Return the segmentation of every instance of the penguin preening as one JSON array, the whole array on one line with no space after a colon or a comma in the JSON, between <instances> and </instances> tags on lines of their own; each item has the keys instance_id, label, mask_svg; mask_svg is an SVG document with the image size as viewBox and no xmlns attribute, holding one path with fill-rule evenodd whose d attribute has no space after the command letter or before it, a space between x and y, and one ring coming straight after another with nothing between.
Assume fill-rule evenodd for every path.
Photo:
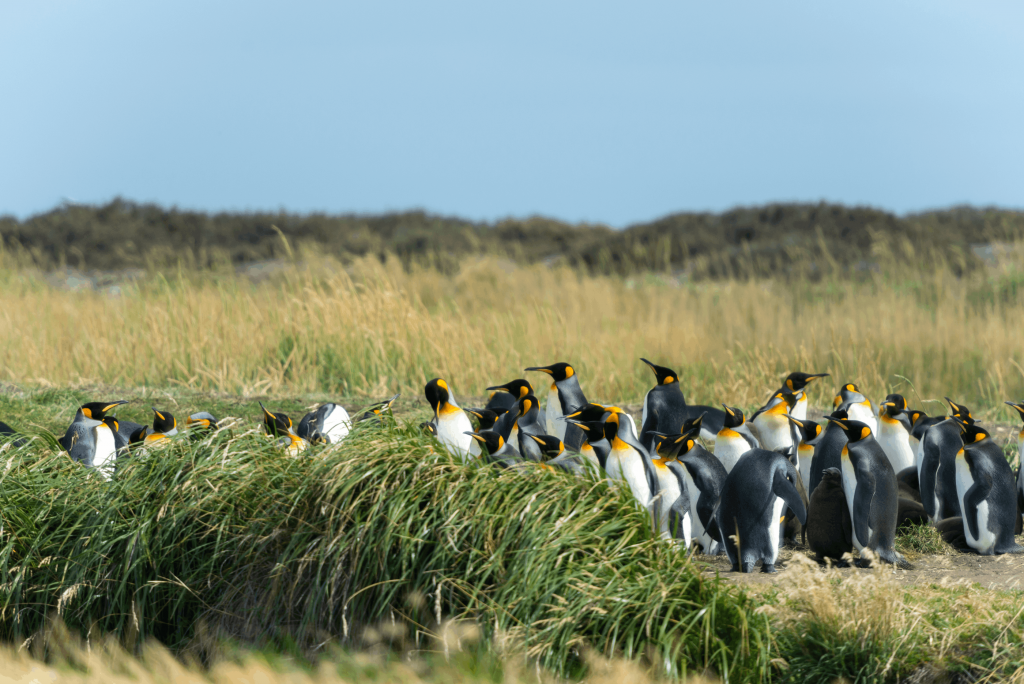
<instances>
[{"instance_id":1,"label":"penguin preening","mask_svg":"<svg viewBox=\"0 0 1024 684\"><path fill-rule=\"evenodd\" d=\"M296 430L298 436L310 443L319 443L336 444L341 442L349 433L351 429L351 419L346 409L336 403L324 403L313 411L308 412L301 420ZM388 406L393 399L386 403ZM371 418L376 416L371 413Z\"/></svg>"},{"instance_id":2,"label":"penguin preening","mask_svg":"<svg viewBox=\"0 0 1024 684\"><path fill-rule=\"evenodd\" d=\"M309 443L294 432L292 420L285 413L275 413L268 410L260 401L260 407L263 413L263 420L264 428L268 435L277 439L278 444L284 449L288 455L296 456L308 448Z\"/></svg>"},{"instance_id":3,"label":"penguin preening","mask_svg":"<svg viewBox=\"0 0 1024 684\"><path fill-rule=\"evenodd\" d=\"M198 412L190 415L186 418L186 427L189 429L206 429L215 430L218 426L218 421L210 412Z\"/></svg>"},{"instance_id":4,"label":"penguin preening","mask_svg":"<svg viewBox=\"0 0 1024 684\"><path fill-rule=\"evenodd\" d=\"M847 442L841 453L841 472L844 491L849 509L852 526L852 540L858 551L869 549L885 562L909 569L909 564L894 548L898 511L898 488L895 474L887 457L873 436L870 427L862 422L849 419L844 420L829 418L846 434Z\"/></svg>"},{"instance_id":5,"label":"penguin preening","mask_svg":"<svg viewBox=\"0 0 1024 684\"><path fill-rule=\"evenodd\" d=\"M1012 472L998 444L993 441L987 431L976 425L960 424L964 445L955 456L956 490L962 514L965 539L967 544L982 556L1007 553L1024 553L1024 548L1015 543L1014 534L1018 514L1017 501Z\"/></svg>"},{"instance_id":6,"label":"penguin preening","mask_svg":"<svg viewBox=\"0 0 1024 684\"><path fill-rule=\"evenodd\" d=\"M716 511L715 519L733 571L752 572L755 562L762 561L762 572L774 572L779 550L782 516L786 506L792 508L803 525L807 521L807 512L794 483L799 476L792 462L778 452L755 448L743 455L726 477Z\"/></svg>"},{"instance_id":7,"label":"penguin preening","mask_svg":"<svg viewBox=\"0 0 1024 684\"><path fill-rule=\"evenodd\" d=\"M913 428L907 409L907 404L904 396L897 394L889 394L880 405L878 432L876 438L890 462L895 472L899 473L905 469L916 465L916 455L910 441L910 435Z\"/></svg>"},{"instance_id":8,"label":"penguin preening","mask_svg":"<svg viewBox=\"0 0 1024 684\"><path fill-rule=\"evenodd\" d=\"M464 410L470 415L478 419L478 431L491 430L494 426L499 416L507 412L507 409L500 409L497 411L485 408L465 408Z\"/></svg>"},{"instance_id":9,"label":"penguin preening","mask_svg":"<svg viewBox=\"0 0 1024 684\"><path fill-rule=\"evenodd\" d=\"M446 381L441 378L434 378L425 385L425 395L433 410L433 418L431 422L435 426L437 438L446 447L448 451L465 462L480 455L479 443L466 434L472 432L472 426L469 417L458 405Z\"/></svg>"},{"instance_id":10,"label":"penguin preening","mask_svg":"<svg viewBox=\"0 0 1024 684\"><path fill-rule=\"evenodd\" d=\"M696 405L688 405L680 386L678 374L672 369L657 365L646 359L639 359L649 366L655 375L656 385L646 393L643 404L639 441L647 448L651 442L648 432L655 431L667 434L676 434L682 432L684 423L700 416L704 417L701 435L706 441L712 442L725 421L725 411L711 407Z\"/></svg>"},{"instance_id":11,"label":"penguin preening","mask_svg":"<svg viewBox=\"0 0 1024 684\"><path fill-rule=\"evenodd\" d=\"M549 366L528 367L524 371L534 371L546 373L551 377L557 391L559 401L558 406L561 416L566 416L583 407L589 403L579 384L578 377L574 369L569 363L560 362ZM563 437L566 447L577 451L583 439L582 431L571 425L567 425ZM556 416L553 411L546 416L547 420L557 421L560 416Z\"/></svg>"},{"instance_id":12,"label":"penguin preening","mask_svg":"<svg viewBox=\"0 0 1024 684\"><path fill-rule=\"evenodd\" d=\"M740 409L723 404L726 416L722 429L717 434L714 446L714 454L722 463L727 473L731 471L741 456L751 449L760 447L758 440L751 432Z\"/></svg>"}]
</instances>

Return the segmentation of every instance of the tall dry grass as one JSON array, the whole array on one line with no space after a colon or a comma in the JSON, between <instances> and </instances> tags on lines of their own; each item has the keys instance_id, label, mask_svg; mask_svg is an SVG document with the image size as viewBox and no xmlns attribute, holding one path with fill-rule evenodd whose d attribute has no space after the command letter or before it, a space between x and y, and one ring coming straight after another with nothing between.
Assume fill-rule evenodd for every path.
<instances>
[{"instance_id":1,"label":"tall dry grass","mask_svg":"<svg viewBox=\"0 0 1024 684\"><path fill-rule=\"evenodd\" d=\"M424 270L407 273L394 261L363 260L347 267L309 254L258 284L234 275L184 273L159 275L119 286L119 294L59 289L39 275L9 265L0 272L0 379L29 384L108 383L127 386L176 384L235 393L311 393L375 397L401 390L418 397L424 382L437 374L447 377L458 395L482 395L485 387L523 375L523 367L565 360L574 363L585 391L603 400L638 401L653 381L640 356L677 369L690 401L755 405L791 370L830 372L833 378L814 387L812 402L827 405L838 382L856 381L875 399L897 389L919 407L948 395L995 410L1004 399L1024 397L1024 363L1020 323L1024 318L1024 261L1015 247L1001 268L959 278L948 268L881 259L882 269L859 280L683 282L657 273L635 279L585 276L566 268L523 267L491 258L466 263L455 277Z\"/></svg>"}]
</instances>

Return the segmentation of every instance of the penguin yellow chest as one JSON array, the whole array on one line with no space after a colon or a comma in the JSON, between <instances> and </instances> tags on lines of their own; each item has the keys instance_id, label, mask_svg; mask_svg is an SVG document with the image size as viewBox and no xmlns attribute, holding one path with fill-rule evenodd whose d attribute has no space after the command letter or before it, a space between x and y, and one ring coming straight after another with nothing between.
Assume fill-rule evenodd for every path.
<instances>
[{"instance_id":1,"label":"penguin yellow chest","mask_svg":"<svg viewBox=\"0 0 1024 684\"><path fill-rule=\"evenodd\" d=\"M727 473L731 471L741 456L750 450L750 446L746 439L739 433L729 428L723 428L717 435L714 447L714 454L722 463L725 468Z\"/></svg>"},{"instance_id":2,"label":"penguin yellow chest","mask_svg":"<svg viewBox=\"0 0 1024 684\"><path fill-rule=\"evenodd\" d=\"M813 463L814 447L801 442L798 449L798 470L805 488L809 490L810 484L810 474Z\"/></svg>"},{"instance_id":3,"label":"penguin yellow chest","mask_svg":"<svg viewBox=\"0 0 1024 684\"><path fill-rule=\"evenodd\" d=\"M755 421L755 426L763 448L770 450L785 449L793 445L791 424L788 419L785 405L781 404L759 415Z\"/></svg>"},{"instance_id":4,"label":"penguin yellow chest","mask_svg":"<svg viewBox=\"0 0 1024 684\"><path fill-rule=\"evenodd\" d=\"M454 406L454 410L439 410L436 422L437 437L440 442L445 445L450 452L464 460L468 460L472 453L475 440L465 433L472 431L472 426L468 417L460 408ZM451 408L450 404L444 405Z\"/></svg>"},{"instance_id":5,"label":"penguin yellow chest","mask_svg":"<svg viewBox=\"0 0 1024 684\"><path fill-rule=\"evenodd\" d=\"M616 437L608 458L608 474L611 479L616 479L625 482L636 499L644 508L650 507L651 502L651 492L643 462L639 452Z\"/></svg>"},{"instance_id":6,"label":"penguin yellow chest","mask_svg":"<svg viewBox=\"0 0 1024 684\"><path fill-rule=\"evenodd\" d=\"M876 440L882 448L896 473L915 465L916 461L915 453L910 443L910 435L902 424L884 412L879 419L879 425Z\"/></svg>"}]
</instances>

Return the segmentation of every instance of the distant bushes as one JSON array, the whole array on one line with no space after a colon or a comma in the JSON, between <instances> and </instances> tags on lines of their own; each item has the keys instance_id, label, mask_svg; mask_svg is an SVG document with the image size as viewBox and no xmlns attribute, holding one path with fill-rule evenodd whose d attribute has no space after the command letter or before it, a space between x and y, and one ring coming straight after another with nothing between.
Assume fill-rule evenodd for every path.
<instances>
[{"instance_id":1,"label":"distant bushes","mask_svg":"<svg viewBox=\"0 0 1024 684\"><path fill-rule=\"evenodd\" d=\"M838 272L854 275L877 268L879 261L939 258L958 271L979 266L984 259L971 249L974 244L1017 240L1024 237L1024 212L990 209L959 208L901 217L874 209L827 204L777 204L731 210L723 213L680 213L618 231L601 225L571 224L540 217L483 223L413 211L378 215L345 215L269 213L204 213L117 200L102 206L66 205L22 221L0 217L0 235L4 249L20 260L45 269L66 266L82 270L163 269L180 266L205 269L231 267L259 261L290 258L306 247L345 261L366 256L396 255L408 267L416 264L454 273L466 259L483 254L501 256L522 263L562 263L599 273L631 274L646 271L672 272L692 279L757 276L817 277Z\"/></svg>"}]
</instances>

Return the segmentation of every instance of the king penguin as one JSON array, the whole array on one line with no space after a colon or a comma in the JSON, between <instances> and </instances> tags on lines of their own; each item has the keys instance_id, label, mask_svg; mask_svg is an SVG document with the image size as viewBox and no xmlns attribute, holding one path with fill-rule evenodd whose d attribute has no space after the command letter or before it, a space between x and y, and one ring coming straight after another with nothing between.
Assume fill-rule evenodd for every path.
<instances>
[{"instance_id":1,"label":"king penguin","mask_svg":"<svg viewBox=\"0 0 1024 684\"><path fill-rule=\"evenodd\" d=\"M795 447L793 425L789 420L790 413L799 397L787 388L777 392L769 399L768 403L755 413L749 422L756 435L761 448L777 451L784 453ZM804 392L800 390L798 395L803 396Z\"/></svg>"},{"instance_id":2,"label":"king penguin","mask_svg":"<svg viewBox=\"0 0 1024 684\"><path fill-rule=\"evenodd\" d=\"M690 500L692 537L701 547L704 554L713 555L724 552L714 520L714 509L718 502L727 476L727 472L719 459L705 449L694 436L684 438L676 459L684 468L685 478Z\"/></svg>"},{"instance_id":3,"label":"king penguin","mask_svg":"<svg viewBox=\"0 0 1024 684\"><path fill-rule=\"evenodd\" d=\"M93 469L109 480L116 456L117 445L110 425L102 420L86 417L83 409L79 409L64 436L57 441L73 460Z\"/></svg>"},{"instance_id":4,"label":"king penguin","mask_svg":"<svg viewBox=\"0 0 1024 684\"><path fill-rule=\"evenodd\" d=\"M547 415L548 420L557 421L559 417L566 416L583 407L589 403L580 386L576 372L570 364L564 362L560 362L549 366L525 368L525 371L534 371L546 373L551 377L557 391L559 401L557 407L560 414L556 415L553 406ZM571 425L567 425L563 437L566 447L573 450L578 450L583 439L583 432Z\"/></svg>"},{"instance_id":5,"label":"king penguin","mask_svg":"<svg viewBox=\"0 0 1024 684\"><path fill-rule=\"evenodd\" d=\"M878 428L875 410L870 401L859 389L855 383L846 383L833 400L833 407L846 410L849 420L861 422L867 425L875 435Z\"/></svg>"},{"instance_id":6,"label":"king penguin","mask_svg":"<svg viewBox=\"0 0 1024 684\"><path fill-rule=\"evenodd\" d=\"M881 404L879 411L879 425L876 439L892 465L894 472L899 473L905 469L916 466L916 456L910 441L912 426L908 412L905 398L898 394L889 394Z\"/></svg>"},{"instance_id":7,"label":"king penguin","mask_svg":"<svg viewBox=\"0 0 1024 684\"><path fill-rule=\"evenodd\" d=\"M264 428L268 435L277 439L278 444L291 456L296 456L308 448L309 443L294 432L292 420L286 414L270 412L263 404L259 402L263 415L263 422Z\"/></svg>"},{"instance_id":8,"label":"king penguin","mask_svg":"<svg viewBox=\"0 0 1024 684\"><path fill-rule=\"evenodd\" d=\"M829 373L814 373L810 374L802 372L793 372L788 375L779 391L788 390L796 396L795 404L790 411L790 415L801 421L806 418L808 403L806 389L809 384L818 378L829 377ZM804 394L799 394L802 390Z\"/></svg>"},{"instance_id":9,"label":"king penguin","mask_svg":"<svg viewBox=\"0 0 1024 684\"><path fill-rule=\"evenodd\" d=\"M644 446L650 448L651 440L649 432L654 431L670 435L681 433L684 423L700 416L705 416L701 436L708 442L713 441L725 422L725 412L719 409L697 405L688 405L679 383L678 374L670 368L659 366L644 358L640 358L642 362L648 365L655 374L656 385L645 394L639 439Z\"/></svg>"},{"instance_id":10,"label":"king penguin","mask_svg":"<svg viewBox=\"0 0 1024 684\"><path fill-rule=\"evenodd\" d=\"M921 462L923 457L922 444L925 433L931 427L945 420L945 416L929 416L922 410L914 409L908 411L911 425L911 431L909 440L915 455L915 467L919 471L921 466Z\"/></svg>"},{"instance_id":11,"label":"king penguin","mask_svg":"<svg viewBox=\"0 0 1024 684\"><path fill-rule=\"evenodd\" d=\"M429 381L425 387L425 395L433 410L433 418L432 422L436 429L437 438L453 455L467 463L481 453L478 443L465 433L472 432L472 425L468 416L458 405L446 381L440 377Z\"/></svg>"},{"instance_id":12,"label":"king penguin","mask_svg":"<svg viewBox=\"0 0 1024 684\"><path fill-rule=\"evenodd\" d=\"M758 441L754 436L746 424L744 414L740 409L722 404L726 414L724 425L717 435L714 446L714 454L722 463L727 473L731 472L737 462L743 454L752 449L761 447Z\"/></svg>"},{"instance_id":13,"label":"king penguin","mask_svg":"<svg viewBox=\"0 0 1024 684\"><path fill-rule=\"evenodd\" d=\"M609 441L610 449L607 459L606 471L610 480L625 482L639 504L652 515L652 523L660 522L660 506L657 497L658 491L658 481L649 455L644 448L628 439L628 424L620 412L611 412L606 419L606 436Z\"/></svg>"},{"instance_id":14,"label":"king penguin","mask_svg":"<svg viewBox=\"0 0 1024 684\"><path fill-rule=\"evenodd\" d=\"M670 540L675 539L684 541L685 548L689 549L692 542L692 520L689 491L681 467L672 457L663 457L657 454L651 454L651 460L654 472L658 482L658 495L660 499L658 528L663 539Z\"/></svg>"},{"instance_id":15,"label":"king penguin","mask_svg":"<svg viewBox=\"0 0 1024 684\"><path fill-rule=\"evenodd\" d=\"M466 434L479 445L478 448L482 447L480 457L484 462L493 464L501 469L516 468L527 461L510 447L498 432L491 430L484 430L479 432L467 432ZM434 424L429 424L432 428Z\"/></svg>"},{"instance_id":16,"label":"king penguin","mask_svg":"<svg viewBox=\"0 0 1024 684\"><path fill-rule=\"evenodd\" d=\"M898 486L892 466L866 423L850 419L844 420L829 418L846 434L847 442L841 453L841 475L852 526L852 542L859 552L867 548L885 562L909 569L910 565L894 548L899 502Z\"/></svg>"},{"instance_id":17,"label":"king penguin","mask_svg":"<svg viewBox=\"0 0 1024 684\"><path fill-rule=\"evenodd\" d=\"M189 429L201 429L216 430L218 426L218 422L215 416L208 412L203 411L191 414L186 419L186 427Z\"/></svg>"},{"instance_id":18,"label":"king penguin","mask_svg":"<svg viewBox=\"0 0 1024 684\"><path fill-rule=\"evenodd\" d=\"M800 420L790 414L789 419L798 430L799 440L796 451L797 459L796 463L805 491L810 492L810 480L815 449L822 439L823 435L822 427L814 421L804 419Z\"/></svg>"},{"instance_id":19,"label":"king penguin","mask_svg":"<svg viewBox=\"0 0 1024 684\"><path fill-rule=\"evenodd\" d=\"M311 443L322 443L335 444L339 443L349 434L351 427L351 420L346 408L334 403L324 403L313 411L307 413L301 420L296 430L299 436Z\"/></svg>"},{"instance_id":20,"label":"king penguin","mask_svg":"<svg viewBox=\"0 0 1024 684\"><path fill-rule=\"evenodd\" d=\"M961 424L964 447L956 454L956 487L964 524L964 533L967 544L982 556L1009 553L1024 553L1024 549L1015 543L1014 533L1018 515L1017 500L1011 469L999 445L994 442L987 431L976 425Z\"/></svg>"},{"instance_id":21,"label":"king penguin","mask_svg":"<svg viewBox=\"0 0 1024 684\"><path fill-rule=\"evenodd\" d=\"M605 475L607 460L611 447L605 435L606 429L606 424L599 421L592 421L588 422L580 421L568 417L566 421L580 428L584 433L585 439L579 451L590 462L595 474L601 477Z\"/></svg>"},{"instance_id":22,"label":"king penguin","mask_svg":"<svg viewBox=\"0 0 1024 684\"><path fill-rule=\"evenodd\" d=\"M112 402L90 402L82 405L81 408L85 417L101 421L117 407L129 403L123 400ZM119 420L118 425L119 435L127 442L133 432L144 426L135 422L123 420Z\"/></svg>"},{"instance_id":23,"label":"king penguin","mask_svg":"<svg viewBox=\"0 0 1024 684\"><path fill-rule=\"evenodd\" d=\"M823 471L821 480L810 499L808 509L808 523L806 527L806 536L809 547L814 552L819 563L829 557L837 567L847 567L848 563L842 558L853 550L851 517L843 486L842 474L838 468L828 468Z\"/></svg>"},{"instance_id":24,"label":"king penguin","mask_svg":"<svg viewBox=\"0 0 1024 684\"><path fill-rule=\"evenodd\" d=\"M810 483L807 489L809 497L813 496L814 490L820 483L824 470L830 468L841 469L841 453L847 442L846 436L843 428L830 420L825 426L821 436L814 449L810 470ZM842 420L847 419L848 415L845 409L837 409L828 418Z\"/></svg>"},{"instance_id":25,"label":"king penguin","mask_svg":"<svg viewBox=\"0 0 1024 684\"><path fill-rule=\"evenodd\" d=\"M511 439L512 427L518 416L517 404L523 397L534 394L532 385L524 379L517 379L501 385L487 387L487 391L494 391L495 395L486 407L497 412L503 408L505 413L500 413L493 429L501 434L507 443ZM501 406L492 400L497 397L502 397Z\"/></svg>"},{"instance_id":26,"label":"king penguin","mask_svg":"<svg viewBox=\"0 0 1024 684\"><path fill-rule=\"evenodd\" d=\"M385 418L392 410L394 404L400 396L400 393L397 393L390 398L379 402L370 406L360 417L358 422L375 421L383 425Z\"/></svg>"},{"instance_id":27,"label":"king penguin","mask_svg":"<svg viewBox=\"0 0 1024 684\"><path fill-rule=\"evenodd\" d=\"M935 522L948 518L962 516L956 490L956 456L963 447L963 443L959 421L953 416L930 427L925 433L921 443L922 456L918 477L918 483L922 504L930 519Z\"/></svg>"},{"instance_id":28,"label":"king penguin","mask_svg":"<svg viewBox=\"0 0 1024 684\"><path fill-rule=\"evenodd\" d=\"M715 517L733 571L751 572L756 562L761 560L763 573L774 572L779 550L782 515L787 505L794 510L802 525L806 523L806 508L794 484L799 476L791 461L778 452L754 448L742 456L725 479Z\"/></svg>"}]
</instances>

